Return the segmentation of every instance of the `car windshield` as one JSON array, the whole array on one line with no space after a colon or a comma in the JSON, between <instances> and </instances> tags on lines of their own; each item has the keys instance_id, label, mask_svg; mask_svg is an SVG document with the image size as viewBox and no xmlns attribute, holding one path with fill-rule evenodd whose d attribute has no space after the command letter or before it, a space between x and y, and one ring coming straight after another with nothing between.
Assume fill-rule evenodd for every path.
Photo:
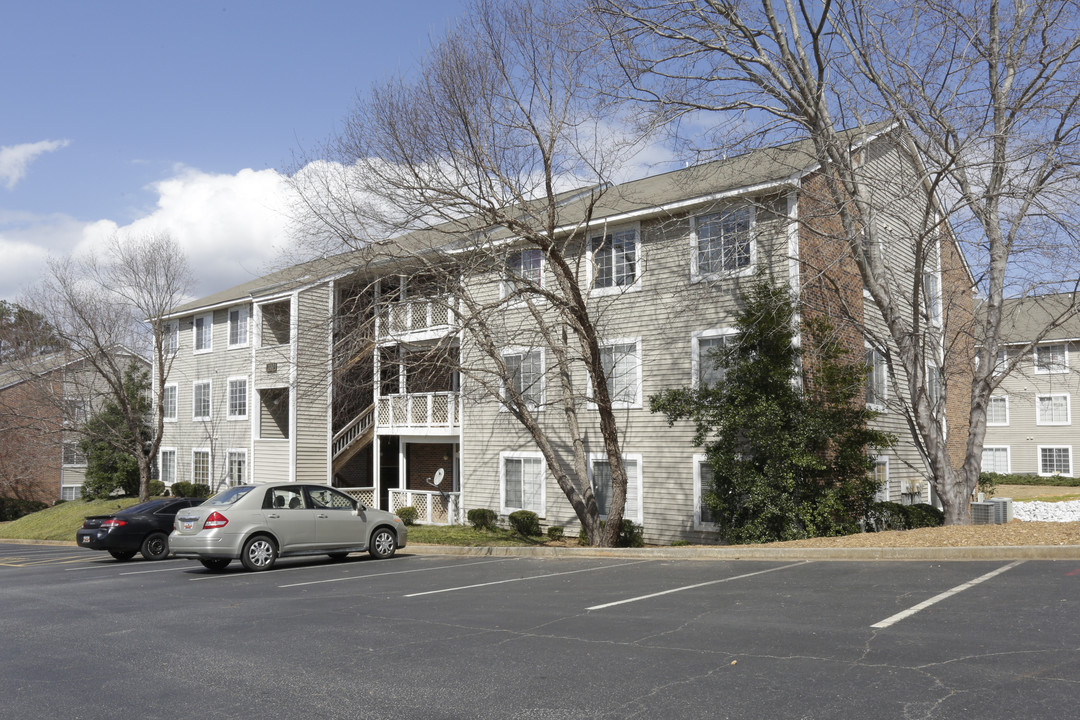
<instances>
[{"instance_id":1,"label":"car windshield","mask_svg":"<svg viewBox=\"0 0 1080 720\"><path fill-rule=\"evenodd\" d=\"M226 489L216 494L204 502L203 505L212 506L223 506L233 504L246 495L251 491L253 486L239 486Z\"/></svg>"}]
</instances>

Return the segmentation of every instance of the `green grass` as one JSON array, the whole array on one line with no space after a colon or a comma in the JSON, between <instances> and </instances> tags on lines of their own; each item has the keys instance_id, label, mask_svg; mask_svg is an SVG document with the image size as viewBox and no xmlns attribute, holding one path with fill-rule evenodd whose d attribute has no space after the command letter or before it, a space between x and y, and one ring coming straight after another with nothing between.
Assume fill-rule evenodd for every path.
<instances>
[{"instance_id":1,"label":"green grass","mask_svg":"<svg viewBox=\"0 0 1080 720\"><path fill-rule=\"evenodd\" d=\"M76 532L81 526L85 516L111 514L119 508L125 508L137 503L137 497L91 501L77 500L63 503L25 516L17 520L0 525L0 538L40 540L61 540L74 542Z\"/></svg>"},{"instance_id":2,"label":"green grass","mask_svg":"<svg viewBox=\"0 0 1080 720\"><path fill-rule=\"evenodd\" d=\"M1048 502L1059 502L1080 500L1080 494L1072 493L1073 494L1054 495L1050 495L1025 498L1019 500L1015 500L1015 502L1029 502L1033 501Z\"/></svg>"},{"instance_id":3,"label":"green grass","mask_svg":"<svg viewBox=\"0 0 1080 720\"><path fill-rule=\"evenodd\" d=\"M493 531L477 530L470 526L464 525L439 526L429 525L413 525L408 528L408 543L418 543L462 546L540 546L548 544L546 537L537 537L525 538L508 529L497 529Z\"/></svg>"}]
</instances>

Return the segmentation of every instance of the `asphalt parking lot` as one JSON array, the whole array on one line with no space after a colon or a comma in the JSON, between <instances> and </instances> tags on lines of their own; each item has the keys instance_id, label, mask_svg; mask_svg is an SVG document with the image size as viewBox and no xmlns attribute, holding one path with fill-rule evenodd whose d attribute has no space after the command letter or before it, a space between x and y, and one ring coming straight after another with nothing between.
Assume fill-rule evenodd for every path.
<instances>
[{"instance_id":1,"label":"asphalt parking lot","mask_svg":"<svg viewBox=\"0 0 1080 720\"><path fill-rule=\"evenodd\" d=\"M253 575L236 567L217 575L188 560L118 562L82 548L0 544L0 717L281 718L653 718L997 718L1073 716L1080 694L1080 561L877 562L825 561L690 561L637 558L464 557L403 552L387 562L356 555L341 563L322 558L285 559L272 571Z\"/></svg>"}]
</instances>

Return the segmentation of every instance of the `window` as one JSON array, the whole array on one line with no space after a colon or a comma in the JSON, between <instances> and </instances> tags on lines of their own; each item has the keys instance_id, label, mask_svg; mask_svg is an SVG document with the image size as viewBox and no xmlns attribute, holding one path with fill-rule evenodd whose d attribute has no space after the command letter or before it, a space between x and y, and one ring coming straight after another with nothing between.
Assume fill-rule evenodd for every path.
<instances>
[{"instance_id":1,"label":"window","mask_svg":"<svg viewBox=\"0 0 1080 720\"><path fill-rule=\"evenodd\" d=\"M308 492L313 508L322 509L350 511L356 507L356 503L348 496L336 490L330 488L322 487L319 488L308 486Z\"/></svg>"},{"instance_id":2,"label":"window","mask_svg":"<svg viewBox=\"0 0 1080 720\"><path fill-rule=\"evenodd\" d=\"M64 409L63 426L71 428L77 428L82 426L88 419L86 402L82 400L69 400L64 405Z\"/></svg>"},{"instance_id":3,"label":"window","mask_svg":"<svg viewBox=\"0 0 1080 720\"><path fill-rule=\"evenodd\" d=\"M531 248L512 253L507 256L506 267L508 275L513 279L519 279L522 283L536 287L542 286L543 264L543 252L537 248ZM507 283L507 293L513 292L513 283Z\"/></svg>"},{"instance_id":4,"label":"window","mask_svg":"<svg viewBox=\"0 0 1080 720\"><path fill-rule=\"evenodd\" d=\"M193 325L193 344L195 353L211 352L212 348L212 339L213 317L212 313L196 316Z\"/></svg>"},{"instance_id":5,"label":"window","mask_svg":"<svg viewBox=\"0 0 1080 720\"><path fill-rule=\"evenodd\" d=\"M600 348L601 360L607 379L607 387L613 408L629 408L640 407L640 358L638 339L628 341L617 341Z\"/></svg>"},{"instance_id":6,"label":"window","mask_svg":"<svg viewBox=\"0 0 1080 720\"><path fill-rule=\"evenodd\" d=\"M923 293L927 319L932 324L936 326L940 326L942 321L942 302L939 277L936 272L923 272Z\"/></svg>"},{"instance_id":7,"label":"window","mask_svg":"<svg viewBox=\"0 0 1080 720\"><path fill-rule=\"evenodd\" d=\"M228 484L232 486L246 484L246 466L247 450L228 450L227 455L227 478Z\"/></svg>"},{"instance_id":8,"label":"window","mask_svg":"<svg viewBox=\"0 0 1080 720\"><path fill-rule=\"evenodd\" d=\"M884 355L875 348L866 348L865 360L868 370L866 389L866 402L867 406L880 410L884 409L887 396L887 365Z\"/></svg>"},{"instance_id":9,"label":"window","mask_svg":"<svg viewBox=\"0 0 1080 720\"><path fill-rule=\"evenodd\" d=\"M519 510L529 510L542 517L545 515L545 480L544 461L540 453L523 453L501 452L500 456L501 468L501 513L506 514Z\"/></svg>"},{"instance_id":10,"label":"window","mask_svg":"<svg viewBox=\"0 0 1080 720\"><path fill-rule=\"evenodd\" d=\"M179 321L174 320L165 323L163 329L162 348L165 356L171 356L177 353L179 346Z\"/></svg>"},{"instance_id":11,"label":"window","mask_svg":"<svg viewBox=\"0 0 1080 720\"><path fill-rule=\"evenodd\" d=\"M249 322L249 311L248 307L231 308L228 315L229 321L229 328L228 347L233 348L246 347L248 344Z\"/></svg>"},{"instance_id":12,"label":"window","mask_svg":"<svg viewBox=\"0 0 1080 720\"><path fill-rule=\"evenodd\" d=\"M705 455L698 454L693 457L694 463L694 529L703 530L716 530L716 520L711 509L705 500L713 490L713 471L707 460Z\"/></svg>"},{"instance_id":13,"label":"window","mask_svg":"<svg viewBox=\"0 0 1080 720\"><path fill-rule=\"evenodd\" d=\"M167 486L171 485L177 480L176 471L176 450L173 448L161 448L159 452L159 479Z\"/></svg>"},{"instance_id":14,"label":"window","mask_svg":"<svg viewBox=\"0 0 1080 720\"><path fill-rule=\"evenodd\" d=\"M262 325L261 330L261 346L266 347L290 343L291 336L291 301L287 300L268 304L261 306Z\"/></svg>"},{"instance_id":15,"label":"window","mask_svg":"<svg viewBox=\"0 0 1080 720\"><path fill-rule=\"evenodd\" d=\"M543 351L539 349L517 351L513 350L504 351L503 358L509 378L509 386L519 394L528 406L536 408L542 405L544 401L544 372Z\"/></svg>"},{"instance_id":16,"label":"window","mask_svg":"<svg viewBox=\"0 0 1080 720\"><path fill-rule=\"evenodd\" d=\"M196 484L204 484L209 486L210 482L210 450L192 450L192 482Z\"/></svg>"},{"instance_id":17,"label":"window","mask_svg":"<svg viewBox=\"0 0 1080 720\"><path fill-rule=\"evenodd\" d=\"M193 420L209 420L211 415L211 381L208 380L204 381L198 381L193 384Z\"/></svg>"},{"instance_id":18,"label":"window","mask_svg":"<svg viewBox=\"0 0 1080 720\"><path fill-rule=\"evenodd\" d=\"M753 219L752 208L740 207L694 218L692 231L695 248L692 263L692 277L699 278L735 273L742 274L752 269L754 250L751 233Z\"/></svg>"},{"instance_id":19,"label":"window","mask_svg":"<svg viewBox=\"0 0 1080 720\"><path fill-rule=\"evenodd\" d=\"M62 486L61 491L61 499L68 501L72 501L81 498L82 494L82 490L81 486L75 485L69 485L67 486Z\"/></svg>"},{"instance_id":20,"label":"window","mask_svg":"<svg viewBox=\"0 0 1080 720\"><path fill-rule=\"evenodd\" d=\"M940 405L942 401L943 391L943 380L941 368L932 365L927 367L927 387L928 395L932 408L937 409Z\"/></svg>"},{"instance_id":21,"label":"window","mask_svg":"<svg viewBox=\"0 0 1080 720\"><path fill-rule=\"evenodd\" d=\"M1056 344L1054 345L1037 346L1035 349L1035 372L1040 374L1059 373L1066 372L1068 368L1068 354L1066 344Z\"/></svg>"},{"instance_id":22,"label":"window","mask_svg":"<svg viewBox=\"0 0 1080 720\"><path fill-rule=\"evenodd\" d=\"M230 419L247 419L248 415L248 383L247 378L230 378L228 381L228 413L227 417Z\"/></svg>"},{"instance_id":23,"label":"window","mask_svg":"<svg viewBox=\"0 0 1080 720\"><path fill-rule=\"evenodd\" d=\"M63 465L75 465L79 466L87 464L87 456L80 450L78 442L65 442L62 447L63 453Z\"/></svg>"},{"instance_id":24,"label":"window","mask_svg":"<svg viewBox=\"0 0 1080 720\"><path fill-rule=\"evenodd\" d=\"M989 397L986 420L988 426L1007 426L1009 423L1008 396L1000 395Z\"/></svg>"},{"instance_id":25,"label":"window","mask_svg":"<svg viewBox=\"0 0 1080 720\"><path fill-rule=\"evenodd\" d=\"M637 229L633 228L591 237L589 250L592 256L593 277L592 282L594 288L626 288L633 285L637 279L638 252Z\"/></svg>"},{"instance_id":26,"label":"window","mask_svg":"<svg viewBox=\"0 0 1080 720\"><path fill-rule=\"evenodd\" d=\"M1036 417L1037 425L1067 425L1071 423L1070 398L1069 394L1055 394L1051 395L1036 395Z\"/></svg>"},{"instance_id":27,"label":"window","mask_svg":"<svg viewBox=\"0 0 1080 720\"><path fill-rule=\"evenodd\" d=\"M692 384L696 387L701 387L715 385L723 381L726 377L726 373L717 354L726 347L729 337L736 331L732 330L709 330L695 333L692 339Z\"/></svg>"},{"instance_id":28,"label":"window","mask_svg":"<svg viewBox=\"0 0 1080 720\"><path fill-rule=\"evenodd\" d=\"M177 384L166 384L162 390L161 399L163 416L165 421L173 422L177 420L178 411L177 406Z\"/></svg>"},{"instance_id":29,"label":"window","mask_svg":"<svg viewBox=\"0 0 1080 720\"><path fill-rule=\"evenodd\" d=\"M1038 446L1039 458L1039 476L1057 475L1072 476L1071 461L1071 446Z\"/></svg>"},{"instance_id":30,"label":"window","mask_svg":"<svg viewBox=\"0 0 1080 720\"><path fill-rule=\"evenodd\" d=\"M887 457L879 457L874 460L873 475L873 479L877 488L875 500L881 502L888 502L890 493L889 482L889 463Z\"/></svg>"},{"instance_id":31,"label":"window","mask_svg":"<svg viewBox=\"0 0 1080 720\"><path fill-rule=\"evenodd\" d=\"M624 518L642 524L642 507L641 456L637 454L623 454L623 461L627 477L627 487ZM602 516L607 516L612 496L612 484L610 464L605 455L590 453L590 481Z\"/></svg>"},{"instance_id":32,"label":"window","mask_svg":"<svg viewBox=\"0 0 1080 720\"><path fill-rule=\"evenodd\" d=\"M982 472L987 472L1007 474L1011 472L1010 465L1010 451L1009 446L984 446L982 454L982 461L981 468Z\"/></svg>"},{"instance_id":33,"label":"window","mask_svg":"<svg viewBox=\"0 0 1080 720\"><path fill-rule=\"evenodd\" d=\"M1008 358L1007 350L1003 348L996 353L993 371L993 375L999 375L1004 372L1007 364Z\"/></svg>"}]
</instances>

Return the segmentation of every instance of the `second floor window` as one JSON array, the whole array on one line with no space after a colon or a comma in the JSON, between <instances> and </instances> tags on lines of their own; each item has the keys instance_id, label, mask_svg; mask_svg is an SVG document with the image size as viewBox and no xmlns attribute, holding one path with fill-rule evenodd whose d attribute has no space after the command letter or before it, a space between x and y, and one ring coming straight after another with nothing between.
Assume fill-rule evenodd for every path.
<instances>
[{"instance_id":1,"label":"second floor window","mask_svg":"<svg viewBox=\"0 0 1080 720\"><path fill-rule=\"evenodd\" d=\"M1068 368L1068 358L1067 349L1065 344L1056 344L1052 345L1044 345L1035 347L1035 372L1041 374L1066 372Z\"/></svg>"},{"instance_id":2,"label":"second floor window","mask_svg":"<svg viewBox=\"0 0 1080 720\"><path fill-rule=\"evenodd\" d=\"M176 354L179 347L179 321L170 321L164 324L163 329L162 347L164 355L168 357Z\"/></svg>"},{"instance_id":3,"label":"second floor window","mask_svg":"<svg viewBox=\"0 0 1080 720\"><path fill-rule=\"evenodd\" d=\"M193 384L193 420L206 420L210 419L211 413L211 381L200 381Z\"/></svg>"},{"instance_id":4,"label":"second floor window","mask_svg":"<svg viewBox=\"0 0 1080 720\"><path fill-rule=\"evenodd\" d=\"M866 386L866 404L872 408L883 409L885 405L887 389L887 365L883 353L874 348L866 348L865 360L868 370Z\"/></svg>"},{"instance_id":5,"label":"second floor window","mask_svg":"<svg viewBox=\"0 0 1080 720\"><path fill-rule=\"evenodd\" d=\"M164 386L161 397L163 417L165 421L175 421L177 418L177 386L174 384Z\"/></svg>"},{"instance_id":6,"label":"second floor window","mask_svg":"<svg viewBox=\"0 0 1080 720\"><path fill-rule=\"evenodd\" d=\"M248 345L249 320L249 311L247 307L229 309L229 334L228 345L230 348L237 347L243 347Z\"/></svg>"},{"instance_id":7,"label":"second floor window","mask_svg":"<svg viewBox=\"0 0 1080 720\"><path fill-rule=\"evenodd\" d=\"M63 444L63 465L87 465L87 456L81 451L78 442L68 442Z\"/></svg>"},{"instance_id":8,"label":"second floor window","mask_svg":"<svg viewBox=\"0 0 1080 720\"><path fill-rule=\"evenodd\" d=\"M594 269L593 286L597 288L611 288L628 287L634 284L637 278L638 250L637 233L636 229L628 229L592 237L590 243L590 252L592 256Z\"/></svg>"},{"instance_id":9,"label":"second floor window","mask_svg":"<svg viewBox=\"0 0 1080 720\"><path fill-rule=\"evenodd\" d=\"M1070 403L1068 394L1053 394L1051 395L1039 395L1036 397L1037 425L1065 425L1070 423Z\"/></svg>"},{"instance_id":10,"label":"second floor window","mask_svg":"<svg viewBox=\"0 0 1080 720\"><path fill-rule=\"evenodd\" d=\"M608 391L613 407L640 407L640 360L637 342L620 342L601 347L601 360L607 379Z\"/></svg>"},{"instance_id":11,"label":"second floor window","mask_svg":"<svg viewBox=\"0 0 1080 720\"><path fill-rule=\"evenodd\" d=\"M998 426L1005 426L1009 424L1008 413L1008 396L991 396L987 408L986 421L987 425Z\"/></svg>"},{"instance_id":12,"label":"second floor window","mask_svg":"<svg viewBox=\"0 0 1080 720\"><path fill-rule=\"evenodd\" d=\"M228 417L231 419L246 419L248 415L248 403L247 378L235 378L228 381Z\"/></svg>"},{"instance_id":13,"label":"second floor window","mask_svg":"<svg viewBox=\"0 0 1080 720\"><path fill-rule=\"evenodd\" d=\"M542 282L543 255L539 248L531 248L512 253L507 258L507 272L512 278L519 279L524 283L534 286L540 286Z\"/></svg>"},{"instance_id":14,"label":"second floor window","mask_svg":"<svg viewBox=\"0 0 1080 720\"><path fill-rule=\"evenodd\" d=\"M543 402L543 362L541 349L517 352L509 351L502 356L508 372L508 385L519 394L526 404L532 407L539 407Z\"/></svg>"},{"instance_id":15,"label":"second floor window","mask_svg":"<svg viewBox=\"0 0 1080 720\"><path fill-rule=\"evenodd\" d=\"M708 276L734 272L749 269L752 265L752 239L751 235L752 213L750 208L742 207L697 217L694 222L696 241L695 274L699 276Z\"/></svg>"},{"instance_id":16,"label":"second floor window","mask_svg":"<svg viewBox=\"0 0 1080 720\"><path fill-rule=\"evenodd\" d=\"M212 331L213 325L212 314L195 316L193 325L194 347L194 352L209 352L212 348Z\"/></svg>"}]
</instances>

